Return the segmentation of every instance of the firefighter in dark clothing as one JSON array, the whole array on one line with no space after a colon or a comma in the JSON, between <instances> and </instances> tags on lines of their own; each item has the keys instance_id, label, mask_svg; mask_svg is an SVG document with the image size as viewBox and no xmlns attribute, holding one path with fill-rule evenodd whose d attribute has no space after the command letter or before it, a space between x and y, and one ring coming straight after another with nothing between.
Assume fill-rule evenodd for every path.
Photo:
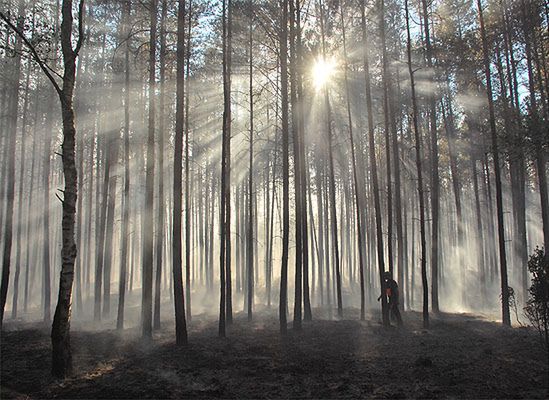
<instances>
[{"instance_id":1,"label":"firefighter in dark clothing","mask_svg":"<svg viewBox=\"0 0 549 400\"><path fill-rule=\"evenodd\" d=\"M393 279L391 274L388 270L383 274L384 282L383 293L387 296L390 315L391 315L392 319L397 321L398 326L403 326L403 321L399 309L399 291L397 282ZM378 302L381 298L381 295L378 299Z\"/></svg>"}]
</instances>

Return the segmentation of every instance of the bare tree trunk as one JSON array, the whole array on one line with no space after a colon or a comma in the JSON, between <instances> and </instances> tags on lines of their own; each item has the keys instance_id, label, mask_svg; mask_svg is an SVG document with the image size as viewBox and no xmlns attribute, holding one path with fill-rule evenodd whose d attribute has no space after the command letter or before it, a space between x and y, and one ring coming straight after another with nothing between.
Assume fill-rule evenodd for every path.
<instances>
[{"instance_id":1,"label":"bare tree trunk","mask_svg":"<svg viewBox=\"0 0 549 400\"><path fill-rule=\"evenodd\" d=\"M73 107L73 95L75 83L76 59L80 50L83 39L83 12L84 2L80 0L79 11L79 37L75 48L73 48L72 41L73 18L72 11L72 0L63 0L62 8L61 43L64 69L62 89L58 91L61 104L63 124L63 133L62 156L65 185L62 207L62 246L61 253L62 263L59 286L59 294L51 331L52 347L52 374L57 377L63 378L72 373L72 358L70 344L70 312L75 262L77 251L74 235L78 180L75 158L75 138L76 132L74 123L75 119Z\"/></svg>"},{"instance_id":2,"label":"bare tree trunk","mask_svg":"<svg viewBox=\"0 0 549 400\"><path fill-rule=\"evenodd\" d=\"M248 213L248 225L247 240L248 244L247 259L247 316L249 321L252 321L254 294L254 231L253 194L253 168L254 146L254 105L253 82L253 17L254 13L253 8L253 0L249 0L249 90L249 104L250 108L249 125L249 162Z\"/></svg>"},{"instance_id":3,"label":"bare tree trunk","mask_svg":"<svg viewBox=\"0 0 549 400\"><path fill-rule=\"evenodd\" d=\"M75 286L76 308L78 314L81 314L83 310L82 299L82 284L83 256L82 236L84 228L82 224L82 218L83 196L78 196L76 215L76 247L80 250L77 256L75 266ZM84 177L84 131L77 140L78 182L78 193L83 193ZM78 58L76 76L76 80L80 82L76 90L78 95L78 99L82 97L83 82L82 75L83 64L87 64L88 59L86 51L83 55ZM78 115L80 111L81 107L78 101L75 107L75 113Z\"/></svg>"},{"instance_id":4,"label":"bare tree trunk","mask_svg":"<svg viewBox=\"0 0 549 400\"><path fill-rule=\"evenodd\" d=\"M378 271L379 275L382 306L382 318L384 327L390 324L386 297L383 292L383 274L385 270L382 229L381 212L377 167L377 163L375 153L374 128L372 105L372 99L369 67L368 46L366 31L365 0L363 0L361 10L361 22L364 57L364 69L366 88L366 101L368 121L368 126L369 156L371 172L371 183L374 199L375 219L376 231L377 253Z\"/></svg>"},{"instance_id":5,"label":"bare tree trunk","mask_svg":"<svg viewBox=\"0 0 549 400\"><path fill-rule=\"evenodd\" d=\"M148 122L147 158L146 163L145 194L145 198L141 231L142 241L142 266L143 270L142 295L142 313L141 317L142 329L142 336L145 341L152 341L152 302L153 272L153 229L154 185L155 133L155 108L156 66L157 0L150 0L150 27L149 50L149 99Z\"/></svg>"},{"instance_id":6,"label":"bare tree trunk","mask_svg":"<svg viewBox=\"0 0 549 400\"><path fill-rule=\"evenodd\" d=\"M189 133L190 129L189 122L189 82L191 46L192 12L192 0L189 0L188 30L186 39L187 43L186 52L186 73L185 112L185 197L185 247L186 285L187 306L186 311L187 321L191 321L192 316L191 297L191 285L190 272L192 267L191 258L191 248L190 244L191 236L190 196L189 190L190 178L190 169L189 164L190 160Z\"/></svg>"},{"instance_id":7,"label":"bare tree trunk","mask_svg":"<svg viewBox=\"0 0 549 400\"><path fill-rule=\"evenodd\" d=\"M126 288L128 257L128 244L130 208L130 143L129 139L130 125L130 65L129 60L130 48L129 27L131 12L131 0L125 0L122 6L122 15L123 31L121 37L125 41L124 52L124 121L124 127L123 131L124 139L124 187L122 207L121 249L119 288L119 297L117 317L117 329L121 330L124 326L124 313Z\"/></svg>"},{"instance_id":8,"label":"bare tree trunk","mask_svg":"<svg viewBox=\"0 0 549 400\"><path fill-rule=\"evenodd\" d=\"M484 24L483 12L481 2L481 0L477 0L483 51L483 56L486 84L486 90L488 102L489 112L492 150L493 154L496 185L496 196L499 246L500 266L502 313L503 325L511 325L509 307L509 291L507 273L507 264L504 231L503 208L503 201L501 175L495 115L492 93L492 88L490 70L490 65L488 51L488 46Z\"/></svg>"},{"instance_id":9,"label":"bare tree trunk","mask_svg":"<svg viewBox=\"0 0 549 400\"><path fill-rule=\"evenodd\" d=\"M316 182L317 196L316 194L317 202L318 228L317 248L318 247L317 253L318 257L318 283L319 289L320 305L324 306L324 281L323 279L324 271L324 211L322 197L322 181L320 164L320 157L318 154L316 165Z\"/></svg>"},{"instance_id":10,"label":"bare tree trunk","mask_svg":"<svg viewBox=\"0 0 549 400\"><path fill-rule=\"evenodd\" d=\"M439 174L438 167L439 163L438 154L437 124L436 109L436 102L435 93L429 94L430 133L431 155L431 182L430 195L432 219L431 240L431 268L432 290L432 306L433 312L438 313L439 309L438 288L439 290L439 270L438 266L439 254L439 222L440 200ZM431 31L429 23L429 16L427 0L422 0L423 22L424 22L426 51L427 67L431 76L431 82L435 87L436 83L433 61L433 53L431 41Z\"/></svg>"},{"instance_id":11,"label":"bare tree trunk","mask_svg":"<svg viewBox=\"0 0 549 400\"><path fill-rule=\"evenodd\" d=\"M112 249L115 207L116 199L116 187L117 181L116 168L118 161L119 130L111 131L109 140L108 147L110 170L109 169L108 197L107 206L104 257L104 266L103 305L103 317L108 318L110 314L111 281L112 261Z\"/></svg>"},{"instance_id":12,"label":"bare tree trunk","mask_svg":"<svg viewBox=\"0 0 549 400\"><path fill-rule=\"evenodd\" d=\"M303 49L301 19L301 4L299 0L295 1L295 31L294 36L295 56L294 60L296 92L297 96L296 108L297 130L295 131L297 140L296 144L298 157L296 159L299 164L298 170L299 174L295 179L299 179L300 214L301 254L301 276L302 288L301 297L303 301L303 319L307 321L312 320L312 315L310 297L309 268L309 254L307 210L307 181L308 169L305 162L306 155L305 142L304 102L303 85Z\"/></svg>"},{"instance_id":13,"label":"bare tree trunk","mask_svg":"<svg viewBox=\"0 0 549 400\"><path fill-rule=\"evenodd\" d=\"M382 0L380 2L379 24L382 52L382 75L383 97L383 111L384 119L385 141L386 165L385 163L387 178L387 205L386 209L387 215L387 255L390 273L393 274L394 270L393 247L393 211L391 161L391 156L390 139L391 135L390 128L390 115L391 111L389 108L389 75L386 45L385 22L385 2Z\"/></svg>"},{"instance_id":14,"label":"bare tree trunk","mask_svg":"<svg viewBox=\"0 0 549 400\"><path fill-rule=\"evenodd\" d=\"M174 199L173 214L172 257L174 302L176 331L176 345L181 346L187 344L187 336L184 295L182 277L182 244L181 240L182 222L182 176L183 162L182 157L183 149L185 85L183 72L185 65L185 0L178 0L177 29L177 70L181 72L177 74L176 91L176 120L174 144L173 199Z\"/></svg>"},{"instance_id":15,"label":"bare tree trunk","mask_svg":"<svg viewBox=\"0 0 549 400\"><path fill-rule=\"evenodd\" d=\"M289 61L290 89L290 97L292 113L291 115L292 123L294 163L295 222L295 268L294 291L294 303L293 330L300 330L302 326L303 274L303 237L302 198L301 181L299 140L300 132L299 116L300 108L298 103L297 82L298 70L297 66L296 43L297 39L296 28L296 6L294 0L290 0L289 5L290 18L289 16L290 29L289 48L290 52Z\"/></svg>"},{"instance_id":16,"label":"bare tree trunk","mask_svg":"<svg viewBox=\"0 0 549 400\"><path fill-rule=\"evenodd\" d=\"M33 251L31 251L31 236L37 229L38 224L34 220L31 215L31 211L33 206L35 176L39 176L40 172L39 165L35 173L36 158L38 158L36 153L37 141L38 143L36 127L39 113L38 108L39 102L35 102L33 137L32 153L31 154L32 159L30 168L31 174L29 188L29 195L27 201L27 209L26 222L27 226L26 237L26 254L24 300L24 312L28 311L30 287L31 271L31 265L35 264L35 260L31 258ZM38 77L37 87L40 87L40 77ZM37 246L32 246L34 250Z\"/></svg>"},{"instance_id":17,"label":"bare tree trunk","mask_svg":"<svg viewBox=\"0 0 549 400\"><path fill-rule=\"evenodd\" d=\"M19 189L18 196L19 200L17 216L16 258L15 263L16 269L14 278L12 308L12 317L13 319L17 318L19 291L19 282L22 260L21 252L22 242L21 236L23 228L22 217L24 189L25 165L27 160L25 159L27 130L26 129L28 116L29 91L31 67L30 61L27 65L23 107L23 114L21 124L21 149L20 154ZM32 30L34 35L34 20ZM13 99L19 99L18 94ZM18 82L16 86L20 86ZM14 132L16 135L16 130ZM28 258L28 253L26 255Z\"/></svg>"},{"instance_id":18,"label":"bare tree trunk","mask_svg":"<svg viewBox=\"0 0 549 400\"><path fill-rule=\"evenodd\" d=\"M159 123L158 148L158 170L157 174L158 178L158 203L156 231L156 248L155 253L156 259L155 282L154 314L153 319L153 329L160 329L161 323L160 307L161 299L161 290L162 270L164 235L165 235L164 210L165 201L164 196L164 130L166 87L165 89L166 73L166 29L167 7L167 0L162 0L161 6L160 37L160 51L159 55L160 69Z\"/></svg>"},{"instance_id":19,"label":"bare tree trunk","mask_svg":"<svg viewBox=\"0 0 549 400\"><path fill-rule=\"evenodd\" d=\"M412 101L413 112L412 116L414 128L416 165L418 177L418 190L420 218L420 234L421 256L421 271L423 291L423 324L424 328L429 328L428 297L428 288L426 264L425 212L423 187L421 143L421 137L419 129L418 116L418 111L416 98L414 72L412 65L411 44L408 3L408 0L405 0L406 27L407 31L407 49L408 67L411 85Z\"/></svg>"},{"instance_id":20,"label":"bare tree trunk","mask_svg":"<svg viewBox=\"0 0 549 400\"><path fill-rule=\"evenodd\" d=\"M360 302L361 306L360 311L360 319L365 320L365 304L364 281L364 259L362 248L363 244L362 233L362 224L361 207L359 189L359 185L357 171L357 166L354 141L352 121L351 104L348 77L348 66L347 49L345 32L344 9L343 3L340 3L342 30L344 58L344 76L346 97L347 113L349 129L350 145L352 157L352 165L355 201L356 211L357 235L359 258L360 290Z\"/></svg>"},{"instance_id":21,"label":"bare tree trunk","mask_svg":"<svg viewBox=\"0 0 549 400\"><path fill-rule=\"evenodd\" d=\"M227 61L227 79L226 104L228 108L226 128L227 140L226 165L226 190L225 194L226 220L225 228L226 232L226 254L225 258L226 264L226 277L225 281L226 287L226 312L227 322L230 326L232 322L232 285L231 262L231 203L230 199L231 189L231 148L230 144L231 138L231 103L230 99L231 95L232 39L232 9L231 0L228 0L227 33L227 46L226 51Z\"/></svg>"},{"instance_id":22,"label":"bare tree trunk","mask_svg":"<svg viewBox=\"0 0 549 400\"><path fill-rule=\"evenodd\" d=\"M220 202L221 212L220 226L221 232L220 259L220 285L221 289L220 302L219 335L225 337L226 324L230 324L232 320L231 287L230 274L231 276L230 259L231 238L230 235L230 146L231 124L231 86L230 77L231 71L230 67L231 59L231 0L223 0L223 93L224 101L222 141L221 178L221 198Z\"/></svg>"},{"instance_id":23,"label":"bare tree trunk","mask_svg":"<svg viewBox=\"0 0 549 400\"><path fill-rule=\"evenodd\" d=\"M335 268L336 291L337 299L338 315L341 319L343 312L341 286L340 258L339 249L338 230L336 204L336 197L335 174L333 151L332 142L333 142L331 110L329 99L328 87L324 86L324 98L326 110L326 124L328 145L329 183L330 210L332 230L332 234ZM320 18L320 23L322 42L322 48L323 58L326 59L324 23L324 11L322 1L320 0L319 5L321 15Z\"/></svg>"},{"instance_id":24,"label":"bare tree trunk","mask_svg":"<svg viewBox=\"0 0 549 400\"><path fill-rule=\"evenodd\" d=\"M10 103L8 109L8 118L9 116L7 143L8 148L7 159L7 168L6 209L6 215L3 236L4 234L4 243L2 269L2 275L0 291L1 310L0 321L0 329L3 323L4 313L9 281L9 277L11 262L11 256L13 233L13 217L15 190L15 160L17 129L19 94L19 87L21 71L21 59L22 39L17 36L15 46L16 56L11 80ZM25 4L24 0L19 0L17 15L17 28L21 33L24 28L24 22Z\"/></svg>"},{"instance_id":25,"label":"bare tree trunk","mask_svg":"<svg viewBox=\"0 0 549 400\"><path fill-rule=\"evenodd\" d=\"M451 92L449 86L449 80L447 80L447 94L448 98L446 108L442 101L442 113L445 124L445 128L448 145L448 151L453 190L454 194L454 200L456 209L457 227L457 243L454 255L456 257L461 279L462 291L462 303L466 303L467 284L465 272L465 266L462 259L462 248L464 244L464 223L462 214L461 195L461 187L457 163L457 155L455 149L455 143L456 137L454 117L452 106Z\"/></svg>"},{"instance_id":26,"label":"bare tree trunk","mask_svg":"<svg viewBox=\"0 0 549 400\"><path fill-rule=\"evenodd\" d=\"M281 0L282 13L280 21L281 26L279 39L280 45L280 66L281 82L280 86L282 99L281 104L282 144L283 193L283 207L282 228L283 232L282 241L282 254L281 267L279 313L280 330L282 335L286 335L287 331L287 318L286 314L288 298L287 278L288 270L289 220L289 121L288 98L288 29L287 25L288 17L288 0Z\"/></svg>"}]
</instances>

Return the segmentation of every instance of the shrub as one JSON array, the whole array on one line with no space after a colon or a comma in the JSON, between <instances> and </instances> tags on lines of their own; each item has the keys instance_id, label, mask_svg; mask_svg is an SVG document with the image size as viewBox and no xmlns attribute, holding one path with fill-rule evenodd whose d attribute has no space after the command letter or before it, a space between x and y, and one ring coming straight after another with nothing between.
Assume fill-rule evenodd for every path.
<instances>
[{"instance_id":1,"label":"shrub","mask_svg":"<svg viewBox=\"0 0 549 400\"><path fill-rule=\"evenodd\" d=\"M527 317L531 324L538 330L542 344L545 348L548 364L548 376L549 374L549 258L545 256L544 251L536 247L528 262L528 268L532 276L532 282L529 291L529 297L526 305L524 309Z\"/></svg>"}]
</instances>

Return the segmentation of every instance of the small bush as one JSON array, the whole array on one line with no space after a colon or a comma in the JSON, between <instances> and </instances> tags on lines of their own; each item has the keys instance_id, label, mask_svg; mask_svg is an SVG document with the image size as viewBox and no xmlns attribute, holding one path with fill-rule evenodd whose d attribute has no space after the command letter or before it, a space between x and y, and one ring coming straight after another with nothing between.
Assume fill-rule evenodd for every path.
<instances>
[{"instance_id":1,"label":"small bush","mask_svg":"<svg viewBox=\"0 0 549 400\"><path fill-rule=\"evenodd\" d=\"M536 247L528 262L528 268L532 276L532 283L529 289L529 297L525 309L525 313L531 324L538 330L544 346L549 354L549 263L545 256L544 251Z\"/></svg>"}]
</instances>

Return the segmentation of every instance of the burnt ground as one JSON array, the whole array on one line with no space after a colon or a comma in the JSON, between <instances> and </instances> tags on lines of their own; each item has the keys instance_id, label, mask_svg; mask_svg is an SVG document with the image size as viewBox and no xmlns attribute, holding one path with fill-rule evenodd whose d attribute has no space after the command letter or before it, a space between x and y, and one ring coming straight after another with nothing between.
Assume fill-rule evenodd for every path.
<instances>
[{"instance_id":1,"label":"burnt ground","mask_svg":"<svg viewBox=\"0 0 549 400\"><path fill-rule=\"evenodd\" d=\"M162 330L155 333L153 345L144 346L140 340L138 328L126 329L122 335L113 330L82 330L75 327L71 335L75 370L75 376L64 381L53 380L49 375L50 361L49 329L28 323L6 323L1 340L1 398L294 398L545 398L547 384L545 358L536 333L526 328L509 328L469 315L444 314L432 319L431 330L422 330L420 313L405 313L405 329L382 329L376 316L361 323L355 310L350 310L343 321L317 320L304 324L301 332L290 331L286 339L280 337L275 313L257 315L255 322L247 322L244 315L237 315L226 339L217 338L217 322L214 317L196 316L189 325L189 345L183 349L175 346L173 324L165 322Z\"/></svg>"}]
</instances>

